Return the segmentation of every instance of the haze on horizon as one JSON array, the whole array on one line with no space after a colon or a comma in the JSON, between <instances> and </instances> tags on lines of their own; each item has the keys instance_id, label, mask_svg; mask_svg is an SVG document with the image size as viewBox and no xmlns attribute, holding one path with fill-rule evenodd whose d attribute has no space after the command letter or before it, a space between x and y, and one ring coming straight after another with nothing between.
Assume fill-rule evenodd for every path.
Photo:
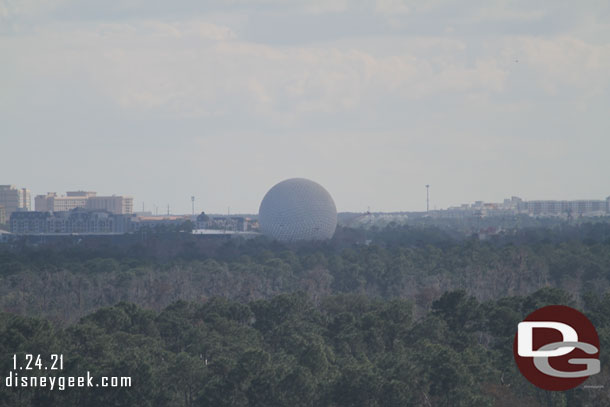
<instances>
[{"instance_id":1,"label":"haze on horizon","mask_svg":"<svg viewBox=\"0 0 610 407\"><path fill-rule=\"evenodd\" d=\"M526 199L602 199L610 194L610 3L599 1L580 3L562 1L528 2L362 0L306 0L196 1L153 2L140 0L120 2L61 0L0 0L0 182L30 188L32 195L80 189L135 196L135 209L159 207L159 212L191 213L190 195L196 196L196 211L255 213L267 189L284 178L305 177L320 183L331 193L339 211L413 211L425 209L425 184L431 184L431 208L442 208L476 200L499 201L514 194Z\"/></svg>"}]
</instances>

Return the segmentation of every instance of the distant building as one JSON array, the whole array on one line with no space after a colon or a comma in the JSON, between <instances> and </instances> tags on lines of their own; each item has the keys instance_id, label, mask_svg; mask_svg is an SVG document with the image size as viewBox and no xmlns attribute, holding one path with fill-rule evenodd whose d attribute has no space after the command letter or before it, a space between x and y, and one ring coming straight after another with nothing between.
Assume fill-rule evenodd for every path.
<instances>
[{"instance_id":1,"label":"distant building","mask_svg":"<svg viewBox=\"0 0 610 407\"><path fill-rule=\"evenodd\" d=\"M257 219L249 219L248 222L248 231L258 231L259 229L259 224Z\"/></svg>"},{"instance_id":2,"label":"distant building","mask_svg":"<svg viewBox=\"0 0 610 407\"><path fill-rule=\"evenodd\" d=\"M114 214L107 211L91 211L81 208L77 208L69 211L49 212L15 212L11 215L10 222L11 232L14 234L24 235L31 234L119 234L131 231L131 216Z\"/></svg>"},{"instance_id":3,"label":"distant building","mask_svg":"<svg viewBox=\"0 0 610 407\"><path fill-rule=\"evenodd\" d=\"M70 191L64 196L57 196L55 192L50 192L45 195L40 195L35 197L35 205L36 211L49 211L54 212L69 211L78 208L85 208L91 210L103 210L108 211L114 214L131 214L133 211L133 198L120 196L97 196L96 192L88 191Z\"/></svg>"},{"instance_id":4,"label":"distant building","mask_svg":"<svg viewBox=\"0 0 610 407\"><path fill-rule=\"evenodd\" d=\"M67 191L66 194L66 196L71 197L81 197L83 196L88 197L94 197L98 194L96 192L92 191Z\"/></svg>"},{"instance_id":5,"label":"distant building","mask_svg":"<svg viewBox=\"0 0 610 407\"><path fill-rule=\"evenodd\" d=\"M59 196L54 192L50 192L45 195L39 195L35 197L35 210L39 212L43 212L47 211L54 212L69 211L78 208L84 208L86 205L90 195L76 195L72 192L67 196Z\"/></svg>"},{"instance_id":6,"label":"distant building","mask_svg":"<svg viewBox=\"0 0 610 407\"><path fill-rule=\"evenodd\" d=\"M241 232L251 231L252 230L250 218L238 216L220 216L210 217L203 212L196 217L195 228L201 230L205 229L208 230L219 230Z\"/></svg>"},{"instance_id":7,"label":"distant building","mask_svg":"<svg viewBox=\"0 0 610 407\"><path fill-rule=\"evenodd\" d=\"M6 211L4 206L0 205L0 224L6 224L7 219L6 216Z\"/></svg>"},{"instance_id":8,"label":"distant building","mask_svg":"<svg viewBox=\"0 0 610 407\"><path fill-rule=\"evenodd\" d=\"M483 217L490 216L508 216L520 214L525 214L538 217L551 216L565 217L578 216L606 216L610 214L610 196L604 200L538 200L526 201L514 196L509 199L505 199L502 203L485 203L482 201L477 201L471 205L465 204L459 207L452 207L443 211L437 211L436 216L464 217L477 216Z\"/></svg>"},{"instance_id":9,"label":"distant building","mask_svg":"<svg viewBox=\"0 0 610 407\"><path fill-rule=\"evenodd\" d=\"M166 215L164 216L137 216L132 218L131 227L133 231L137 231L144 228L154 228L158 226L182 226L186 222L191 220L191 215Z\"/></svg>"},{"instance_id":10,"label":"distant building","mask_svg":"<svg viewBox=\"0 0 610 407\"><path fill-rule=\"evenodd\" d=\"M106 210L115 214L129 214L133 213L133 197L113 196L101 196L99 197L95 196L91 197L87 200L86 208L93 210Z\"/></svg>"},{"instance_id":11,"label":"distant building","mask_svg":"<svg viewBox=\"0 0 610 407\"><path fill-rule=\"evenodd\" d=\"M577 216L598 215L604 215L608 213L608 200L584 200L566 201L544 200L537 200L533 201L523 201L518 205L519 212L524 212L533 215Z\"/></svg>"},{"instance_id":12,"label":"distant building","mask_svg":"<svg viewBox=\"0 0 610 407\"><path fill-rule=\"evenodd\" d=\"M202 215L199 215L197 223L197 228L202 229L222 230L242 232L248 230L249 219L247 218L235 216L232 217L228 216L222 216L208 217L204 213L203 216L207 217L207 220L203 221L202 219Z\"/></svg>"},{"instance_id":13,"label":"distant building","mask_svg":"<svg viewBox=\"0 0 610 407\"><path fill-rule=\"evenodd\" d=\"M25 188L18 189L13 185L0 185L0 205L5 208L5 217L10 217L13 212L20 211L27 211L31 210L31 204L30 191Z\"/></svg>"},{"instance_id":14,"label":"distant building","mask_svg":"<svg viewBox=\"0 0 610 407\"><path fill-rule=\"evenodd\" d=\"M209 216L204 213L206 212L202 212L201 214L197 216L196 221L196 229L207 229L208 227L209 220L210 220Z\"/></svg>"},{"instance_id":15,"label":"distant building","mask_svg":"<svg viewBox=\"0 0 610 407\"><path fill-rule=\"evenodd\" d=\"M4 242L9 241L9 240L12 236L12 234L6 231L2 230L0 230L0 242Z\"/></svg>"},{"instance_id":16,"label":"distant building","mask_svg":"<svg viewBox=\"0 0 610 407\"><path fill-rule=\"evenodd\" d=\"M234 230L240 232L244 232L248 230L248 226L249 220L248 218L240 217L232 217L231 220L234 224Z\"/></svg>"},{"instance_id":17,"label":"distant building","mask_svg":"<svg viewBox=\"0 0 610 407\"><path fill-rule=\"evenodd\" d=\"M261 235L260 233L252 231L244 231L246 232L238 231L225 230L213 229L199 229L192 231L192 234L201 237L205 238L224 239L250 239L255 238Z\"/></svg>"},{"instance_id":18,"label":"distant building","mask_svg":"<svg viewBox=\"0 0 610 407\"><path fill-rule=\"evenodd\" d=\"M48 212L39 212L14 212L10 218L10 224L11 232L15 234L39 234L48 233L48 227L47 222L52 213Z\"/></svg>"}]
</instances>

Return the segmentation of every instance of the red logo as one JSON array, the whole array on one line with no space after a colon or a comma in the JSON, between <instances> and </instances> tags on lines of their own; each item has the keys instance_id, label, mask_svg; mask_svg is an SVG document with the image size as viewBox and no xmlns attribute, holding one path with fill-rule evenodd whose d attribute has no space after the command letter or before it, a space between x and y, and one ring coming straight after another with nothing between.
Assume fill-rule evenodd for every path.
<instances>
[{"instance_id":1,"label":"red logo","mask_svg":"<svg viewBox=\"0 0 610 407\"><path fill-rule=\"evenodd\" d=\"M570 307L559 305L551 305L539 309L527 316L523 322L519 323L513 346L514 357L520 371L531 383L545 390L562 391L576 387L582 383L590 376L600 372L599 353L599 338L593 325L585 315Z\"/></svg>"}]
</instances>

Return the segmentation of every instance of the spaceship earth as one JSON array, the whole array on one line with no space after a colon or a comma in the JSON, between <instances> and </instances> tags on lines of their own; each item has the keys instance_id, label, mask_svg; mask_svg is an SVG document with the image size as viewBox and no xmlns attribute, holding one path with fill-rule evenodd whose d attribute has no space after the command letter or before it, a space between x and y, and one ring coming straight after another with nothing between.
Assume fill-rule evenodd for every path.
<instances>
[{"instance_id":1,"label":"spaceship earth","mask_svg":"<svg viewBox=\"0 0 610 407\"><path fill-rule=\"evenodd\" d=\"M302 178L293 178L282 181L271 188L264 197L259 208L259 220L260 228L264 235L276 240L289 242L311 240L323 240L330 239L334 234L337 223L337 211L331 195L319 184L310 180Z\"/></svg>"}]
</instances>

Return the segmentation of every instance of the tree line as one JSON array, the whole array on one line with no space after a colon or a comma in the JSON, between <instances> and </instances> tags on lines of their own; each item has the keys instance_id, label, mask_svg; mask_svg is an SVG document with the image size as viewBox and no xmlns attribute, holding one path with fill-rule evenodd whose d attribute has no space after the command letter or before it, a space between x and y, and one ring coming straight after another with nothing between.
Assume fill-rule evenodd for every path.
<instances>
[{"instance_id":1,"label":"tree line","mask_svg":"<svg viewBox=\"0 0 610 407\"><path fill-rule=\"evenodd\" d=\"M95 376L130 376L133 384L128 388L73 388L62 391L43 389L0 387L0 405L13 406L334 406L549 406L585 406L610 404L607 392L580 387L566 392L548 392L537 389L522 377L513 361L512 344L517 324L531 311L548 304L576 305L571 295L561 289L545 288L526 296L514 296L482 302L461 290L446 292L435 301L425 316L416 319L412 302L400 299L382 300L356 294L331 295L314 304L305 293L286 294L245 303L219 298L198 302L177 301L157 313L126 302L100 309L69 326L59 327L46 320L5 313L0 315L0 369L3 378L13 367L13 354L64 354L64 369L48 375L80 376L88 371ZM610 362L606 349L610 344L610 295L589 295L584 300L583 310L593 322L600 336L602 373L590 378L588 384L608 387ZM48 374L34 370L33 375Z\"/></svg>"},{"instance_id":2,"label":"tree line","mask_svg":"<svg viewBox=\"0 0 610 407\"><path fill-rule=\"evenodd\" d=\"M42 316L58 322L73 322L96 309L125 301L158 311L178 300L199 301L218 296L245 302L303 290L315 303L328 295L347 293L362 294L375 298L410 299L418 316L428 312L433 301L446 291L462 289L480 301L515 295L527 295L543 287L557 287L569 292L580 305L586 293L603 294L610 287L610 242L607 223L551 228L523 229L482 241L478 238L454 234L439 228L387 227L380 230L340 230L337 238L330 242L287 245L261 238L250 241L205 240L179 233L151 235L142 240L132 236L118 242L95 238L70 242L53 241L37 246L25 245L0 248L0 309L20 315Z\"/></svg>"}]
</instances>

